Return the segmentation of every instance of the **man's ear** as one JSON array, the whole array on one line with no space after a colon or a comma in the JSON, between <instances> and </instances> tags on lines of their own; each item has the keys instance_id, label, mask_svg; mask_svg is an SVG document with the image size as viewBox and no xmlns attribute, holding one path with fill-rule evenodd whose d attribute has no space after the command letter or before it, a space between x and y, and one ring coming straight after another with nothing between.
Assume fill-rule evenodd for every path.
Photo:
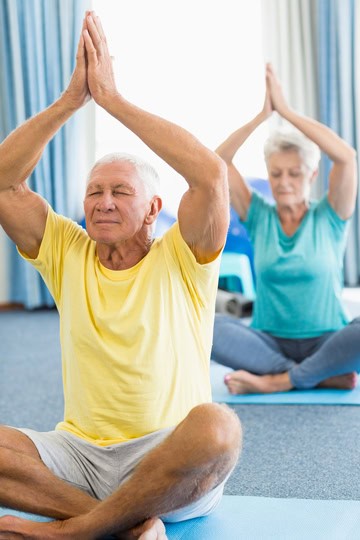
<instances>
[{"instance_id":1,"label":"man's ear","mask_svg":"<svg viewBox=\"0 0 360 540\"><path fill-rule=\"evenodd\" d=\"M157 218L158 215L161 210L162 206L162 201L160 197L158 196L154 196L151 201L150 204L150 208L148 213L145 219L145 223L149 225L153 223Z\"/></svg>"}]
</instances>

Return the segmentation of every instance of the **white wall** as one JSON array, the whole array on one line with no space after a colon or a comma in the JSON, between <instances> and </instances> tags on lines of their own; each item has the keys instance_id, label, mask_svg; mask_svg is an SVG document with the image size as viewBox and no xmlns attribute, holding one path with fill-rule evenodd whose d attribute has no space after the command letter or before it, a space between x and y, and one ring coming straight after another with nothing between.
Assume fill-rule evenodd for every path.
<instances>
[{"instance_id":1,"label":"white wall","mask_svg":"<svg viewBox=\"0 0 360 540\"><path fill-rule=\"evenodd\" d=\"M119 2L115 0L94 0L94 9L101 18L107 35L111 54L115 57L114 64L119 91L128 99L137 105L177 123L194 133L204 144L213 149L234 130L247 121L261 109L264 97L264 64L262 50L262 21L260 0L151 0L131 0ZM97 143L96 148L97 158L110 151L125 151L139 155L151 161L158 170L163 181L164 207L176 212L179 199L187 184L131 133L97 107ZM254 135L239 153L237 158L238 164L245 175L265 177L266 173L262 157L262 146L269 129L263 125Z\"/></svg>"}]
</instances>

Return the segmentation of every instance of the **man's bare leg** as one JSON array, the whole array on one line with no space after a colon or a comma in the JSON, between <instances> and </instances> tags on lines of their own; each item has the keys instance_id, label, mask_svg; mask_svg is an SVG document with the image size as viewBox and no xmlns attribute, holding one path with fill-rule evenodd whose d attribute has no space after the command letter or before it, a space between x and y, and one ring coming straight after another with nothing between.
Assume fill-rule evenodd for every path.
<instances>
[{"instance_id":1,"label":"man's bare leg","mask_svg":"<svg viewBox=\"0 0 360 540\"><path fill-rule=\"evenodd\" d=\"M33 442L24 434L16 429L0 425L0 503L9 507L27 512L31 512L59 519L67 519L87 512L99 502L81 491L73 488L53 475L43 463ZM166 531L160 520L149 520L128 533L130 539L138 539L144 532L143 540L145 540L150 530L159 532L158 539L162 540L160 533ZM23 521L13 517L8 517L3 521L11 523L11 530ZM11 480L2 477L1 463L7 463L7 474L11 476ZM35 472L35 478L32 484L29 472ZM10 530L8 534L3 531L4 538L10 538Z\"/></svg>"},{"instance_id":2,"label":"man's bare leg","mask_svg":"<svg viewBox=\"0 0 360 540\"><path fill-rule=\"evenodd\" d=\"M43 463L33 442L23 433L10 427L0 426L0 504L9 507L27 512L31 512L59 519L65 519L88 512L98 504L97 500L56 477Z\"/></svg>"},{"instance_id":3,"label":"man's bare leg","mask_svg":"<svg viewBox=\"0 0 360 540\"><path fill-rule=\"evenodd\" d=\"M132 529L127 533L120 533L115 537L119 540L136 540L134 539L143 540L167 540L166 531L164 524L159 518L150 518L140 525Z\"/></svg>"},{"instance_id":4,"label":"man's bare leg","mask_svg":"<svg viewBox=\"0 0 360 540\"><path fill-rule=\"evenodd\" d=\"M185 506L197 500L221 482L231 470L237 461L241 444L241 429L239 421L234 412L226 406L217 404L206 404L194 408L180 425L159 446L154 449L141 461L131 478L114 493L87 513L61 522L43 523L32 523L21 520L0 519L0 539L25 538L48 540L58 538L84 540L100 538L106 534L124 533L123 539L132 538L125 532L149 518L155 517ZM142 531L138 538L142 540L162 539L165 535L157 529L160 521L155 519L153 525L148 520L144 526L144 530L150 525L150 529ZM19 536L11 537L12 531Z\"/></svg>"},{"instance_id":5,"label":"man's bare leg","mask_svg":"<svg viewBox=\"0 0 360 540\"><path fill-rule=\"evenodd\" d=\"M226 375L224 381L228 388L231 394L269 393L289 391L294 388L290 380L288 372L271 375L256 375L243 370L239 370ZM350 373L328 378L321 382L317 387L321 387L343 389L352 389L356 386L357 378L357 373Z\"/></svg>"}]
</instances>

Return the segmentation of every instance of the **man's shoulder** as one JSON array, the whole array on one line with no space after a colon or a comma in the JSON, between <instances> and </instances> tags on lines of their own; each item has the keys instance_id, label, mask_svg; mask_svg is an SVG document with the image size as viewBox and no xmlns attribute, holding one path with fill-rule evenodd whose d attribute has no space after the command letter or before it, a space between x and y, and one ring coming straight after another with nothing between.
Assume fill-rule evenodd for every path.
<instances>
[{"instance_id":1,"label":"man's shoulder","mask_svg":"<svg viewBox=\"0 0 360 540\"><path fill-rule=\"evenodd\" d=\"M66 244L72 243L76 241L82 240L85 241L90 239L85 229L78 223L72 219L57 212L53 208L49 206L49 210L47 220L46 235L54 240L61 241Z\"/></svg>"}]
</instances>

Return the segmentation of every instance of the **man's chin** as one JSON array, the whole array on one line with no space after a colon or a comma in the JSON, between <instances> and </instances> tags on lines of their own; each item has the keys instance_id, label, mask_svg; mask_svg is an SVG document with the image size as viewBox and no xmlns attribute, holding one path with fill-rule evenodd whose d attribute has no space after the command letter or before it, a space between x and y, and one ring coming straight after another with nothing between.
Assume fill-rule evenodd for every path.
<instances>
[{"instance_id":1,"label":"man's chin","mask_svg":"<svg viewBox=\"0 0 360 540\"><path fill-rule=\"evenodd\" d=\"M114 235L104 233L94 232L90 230L89 232L88 230L88 234L91 240L92 240L99 244L105 244L109 245L114 244L114 243L119 241L119 239L114 237Z\"/></svg>"}]
</instances>

